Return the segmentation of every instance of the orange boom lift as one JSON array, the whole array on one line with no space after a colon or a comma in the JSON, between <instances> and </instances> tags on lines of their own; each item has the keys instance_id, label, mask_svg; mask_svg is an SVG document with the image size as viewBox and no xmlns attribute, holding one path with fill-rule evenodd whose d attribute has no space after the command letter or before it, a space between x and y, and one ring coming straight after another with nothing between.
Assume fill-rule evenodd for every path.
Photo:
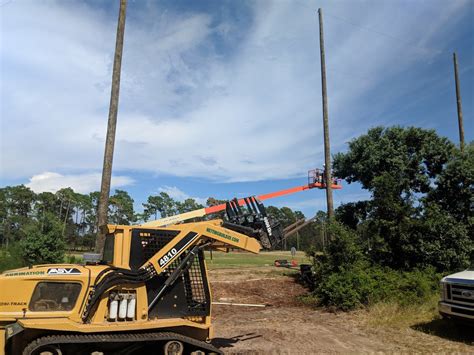
<instances>
[{"instance_id":1,"label":"orange boom lift","mask_svg":"<svg viewBox=\"0 0 474 355\"><path fill-rule=\"evenodd\" d=\"M180 214L159 219L141 224L141 226L148 227L158 227L182 222L189 219L201 217L226 210L227 203L216 205ZM308 184L260 195L255 198L260 201L292 194L298 192L308 190L315 188L322 189L326 187L324 175L324 170L320 169L315 169L308 171ZM241 206L248 205L252 206L252 202L254 198L242 198L232 202ZM332 189L338 190L342 189L341 180L334 178L332 178Z\"/></svg>"}]
</instances>

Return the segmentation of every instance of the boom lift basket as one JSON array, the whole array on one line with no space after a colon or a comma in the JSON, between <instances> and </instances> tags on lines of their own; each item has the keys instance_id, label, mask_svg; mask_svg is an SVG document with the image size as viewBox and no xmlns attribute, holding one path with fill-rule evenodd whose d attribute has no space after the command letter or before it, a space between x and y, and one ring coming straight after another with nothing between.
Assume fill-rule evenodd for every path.
<instances>
[{"instance_id":1,"label":"boom lift basket","mask_svg":"<svg viewBox=\"0 0 474 355\"><path fill-rule=\"evenodd\" d=\"M321 189L325 189L326 187L326 183L325 170L323 169L314 169L308 171L308 185L311 186L316 186ZM334 189L341 189L341 185L340 180L336 178L333 176L331 176L331 181L333 190Z\"/></svg>"},{"instance_id":2,"label":"boom lift basket","mask_svg":"<svg viewBox=\"0 0 474 355\"><path fill-rule=\"evenodd\" d=\"M226 220L223 224L223 227L237 231L253 237L260 241L261 244L264 249L274 249L280 244L283 238L283 231L279 222L267 216L264 205L254 195L243 199L245 203L245 207L243 209L236 198L227 202L226 203Z\"/></svg>"}]
</instances>

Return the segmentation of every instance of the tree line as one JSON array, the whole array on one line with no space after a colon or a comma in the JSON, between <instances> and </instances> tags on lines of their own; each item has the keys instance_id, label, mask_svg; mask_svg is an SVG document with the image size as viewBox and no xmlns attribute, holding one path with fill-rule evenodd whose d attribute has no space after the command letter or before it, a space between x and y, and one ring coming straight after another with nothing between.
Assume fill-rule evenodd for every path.
<instances>
[{"instance_id":1,"label":"tree line","mask_svg":"<svg viewBox=\"0 0 474 355\"><path fill-rule=\"evenodd\" d=\"M56 262L61 261L66 250L84 251L93 249L97 232L97 215L99 192L92 192L88 194L77 193L71 188L63 188L54 193L50 192L36 193L24 185L0 187L0 244L3 256L13 254L24 264L31 264L41 262ZM111 224L129 225L195 210L205 207L194 199L190 198L180 201L174 199L165 192L150 196L142 205L144 210L138 213L134 208L134 201L127 191L117 189L109 199L108 220ZM268 214L279 221L285 227L304 217L300 211L294 211L287 207L279 208L271 206L267 210ZM288 248L294 247L307 248L312 242L311 227L303 228L297 235L291 237L284 245ZM206 200L206 207L224 203L226 201L211 197ZM204 217L207 219L216 218L223 218L223 213ZM198 218L190 221L202 220Z\"/></svg>"}]
</instances>

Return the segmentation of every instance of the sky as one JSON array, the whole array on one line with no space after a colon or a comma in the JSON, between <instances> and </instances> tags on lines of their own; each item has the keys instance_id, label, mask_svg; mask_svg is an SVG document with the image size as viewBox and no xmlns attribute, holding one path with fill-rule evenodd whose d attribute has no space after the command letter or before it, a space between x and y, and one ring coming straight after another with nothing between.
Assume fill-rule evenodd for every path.
<instances>
[{"instance_id":1,"label":"sky","mask_svg":"<svg viewBox=\"0 0 474 355\"><path fill-rule=\"evenodd\" d=\"M165 191L178 201L191 197L202 203L210 196L221 199L256 195L305 184L308 171L324 163L319 39L317 9L323 7L332 154L347 151L347 142L375 126L417 126L433 130L457 143L458 135L452 52L458 52L466 141L473 140L474 84L474 1L466 0L275 1L146 1L128 0L112 188L129 191L139 212L148 196ZM119 1L0 0L0 186L25 184L35 191L54 191L69 186L78 192L87 193L99 189L108 113ZM308 218L325 207L325 191L315 189L266 202L272 205L301 210ZM334 196L336 205L368 198L369 194L358 186L345 184Z\"/></svg>"}]
</instances>

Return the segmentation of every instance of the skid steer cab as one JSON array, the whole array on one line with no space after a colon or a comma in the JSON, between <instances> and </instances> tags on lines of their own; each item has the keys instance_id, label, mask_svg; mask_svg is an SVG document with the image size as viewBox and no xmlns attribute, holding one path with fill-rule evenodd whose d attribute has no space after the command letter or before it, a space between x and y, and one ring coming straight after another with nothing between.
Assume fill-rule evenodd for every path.
<instances>
[{"instance_id":1,"label":"skid steer cab","mask_svg":"<svg viewBox=\"0 0 474 355\"><path fill-rule=\"evenodd\" d=\"M234 247L257 254L261 248L259 240L268 226L261 214L254 213L254 219L249 211L247 215L229 221L217 220L181 224L158 228L112 225L105 227L106 236L104 252L100 259L83 264L41 265L4 272L0 277L0 353L13 354L99 354L198 354L221 353L210 342L212 337L211 314L211 295L204 256L204 249L227 250ZM279 233L271 230L272 235Z\"/></svg>"}]
</instances>

